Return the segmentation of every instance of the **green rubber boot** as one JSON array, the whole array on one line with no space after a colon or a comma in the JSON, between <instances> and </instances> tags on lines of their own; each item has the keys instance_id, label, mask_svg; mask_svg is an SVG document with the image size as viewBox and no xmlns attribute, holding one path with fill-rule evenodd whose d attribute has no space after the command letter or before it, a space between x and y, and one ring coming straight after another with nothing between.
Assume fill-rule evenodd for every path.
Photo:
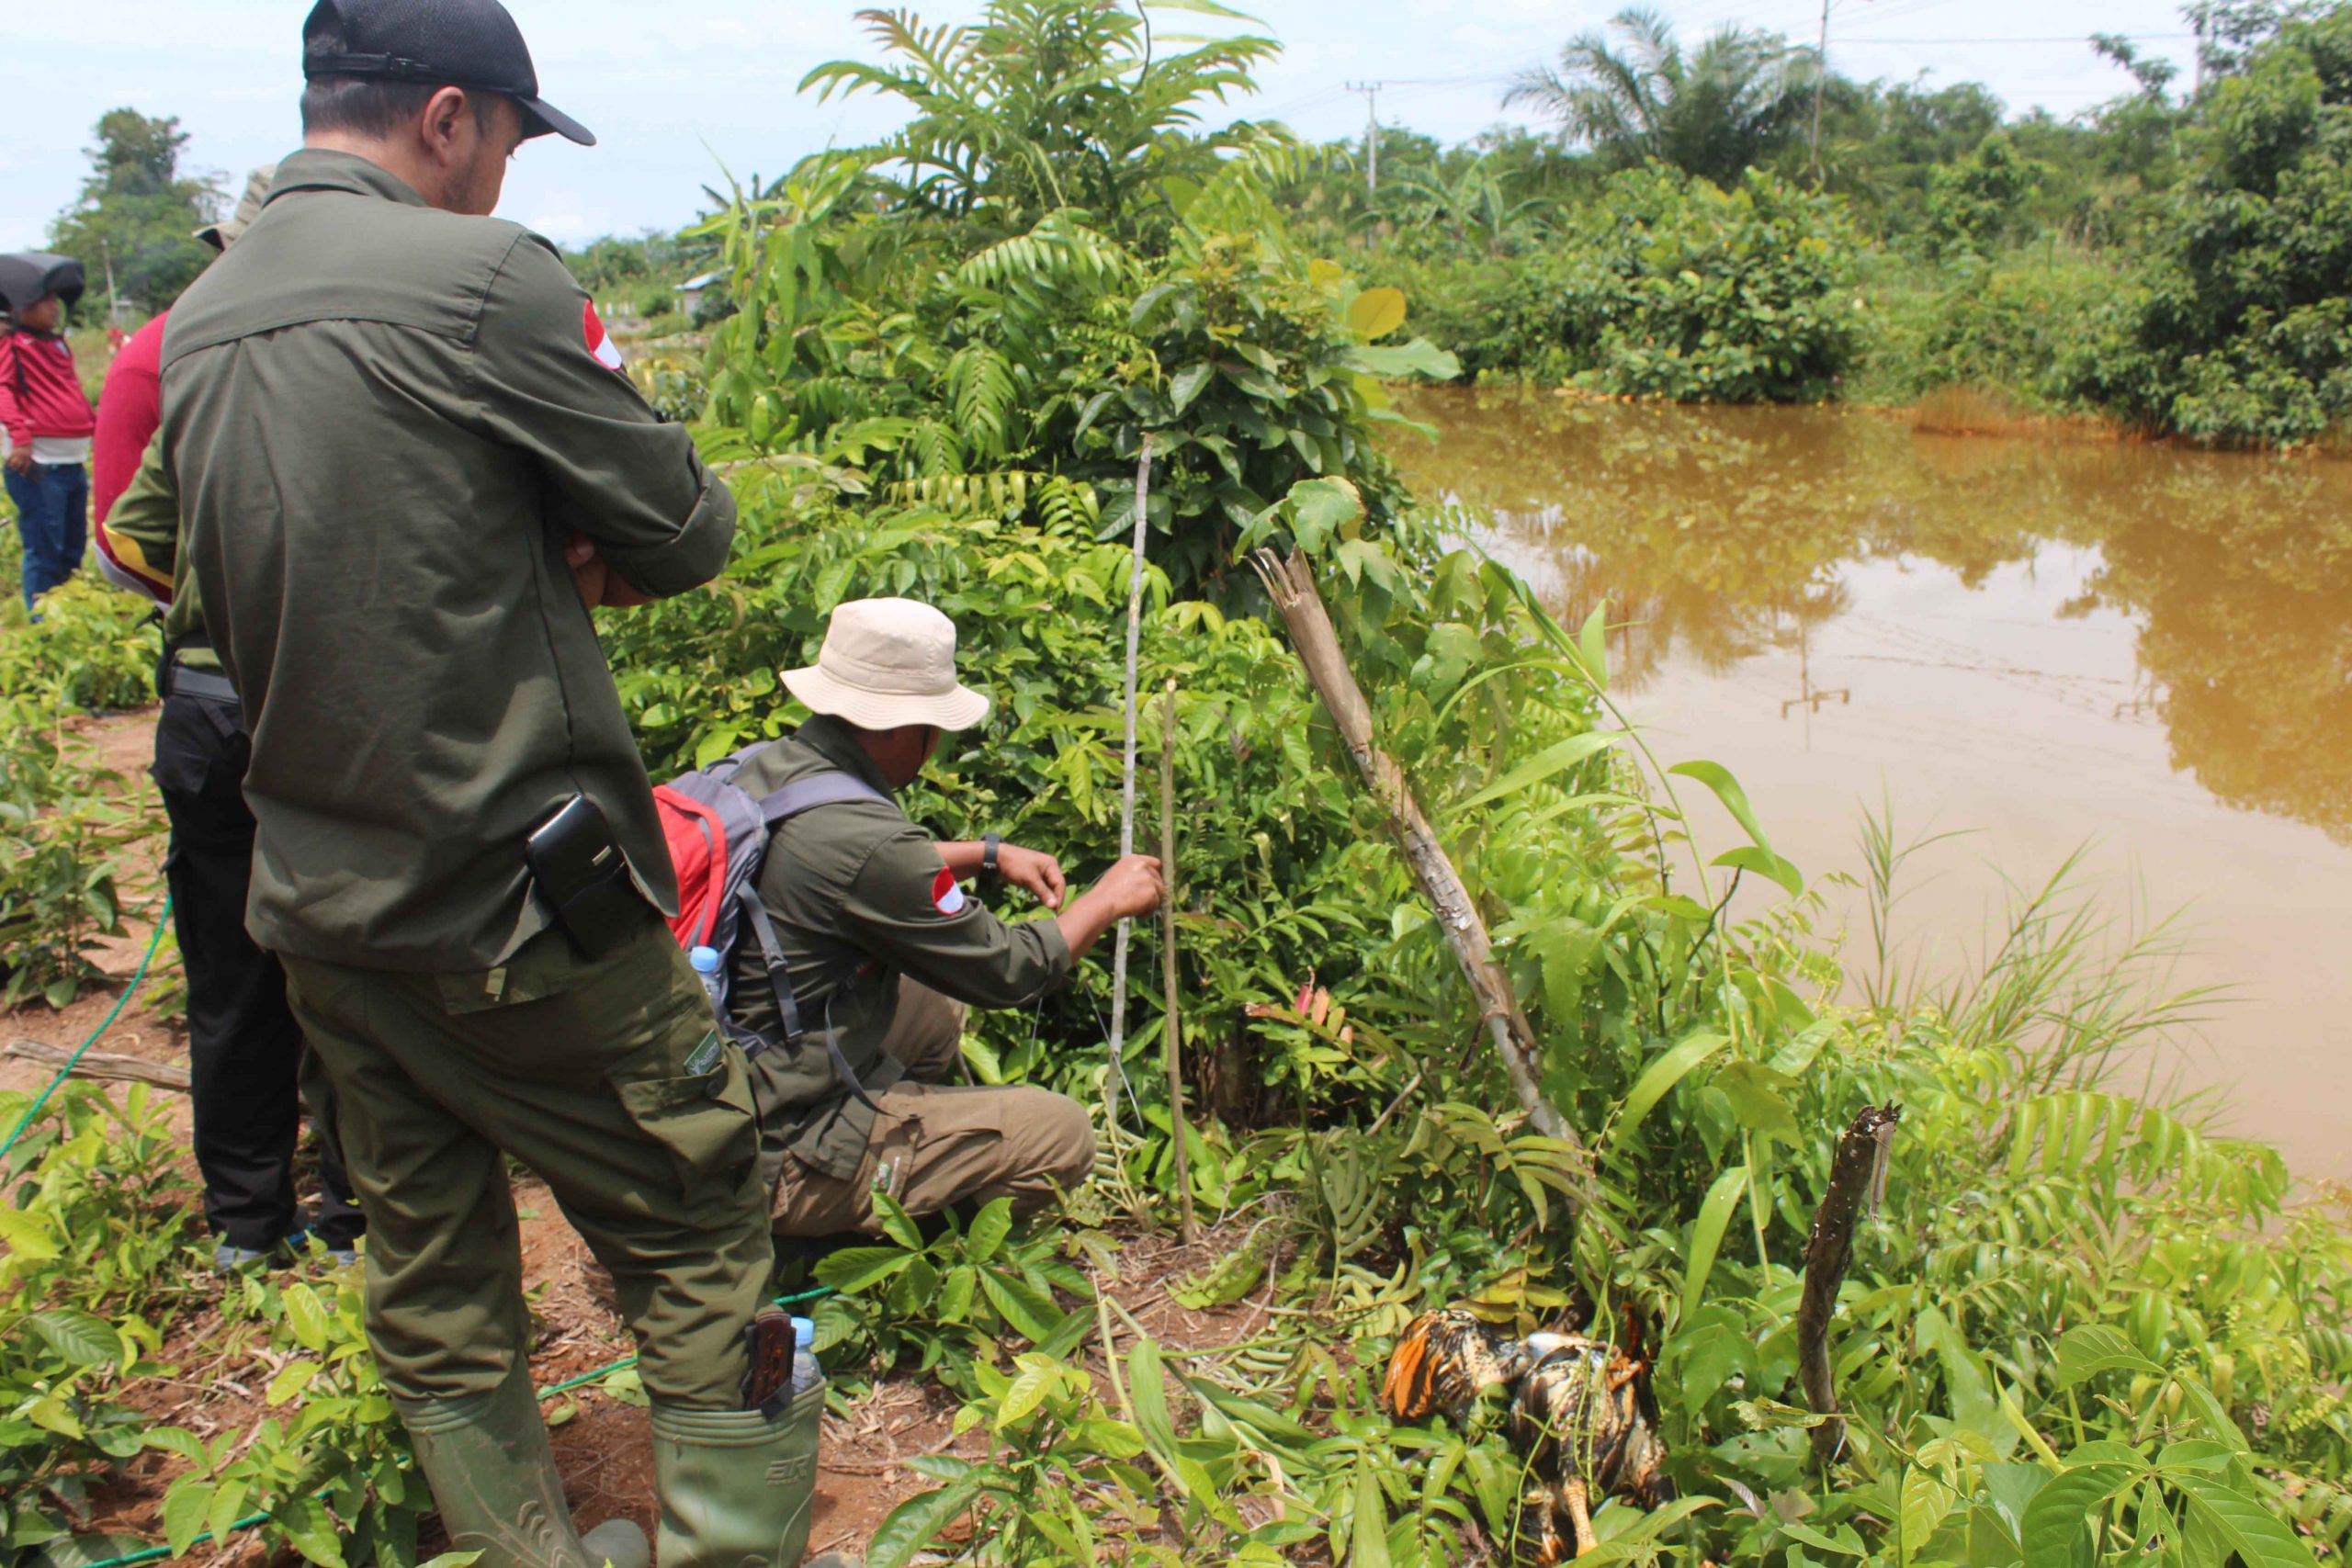
<instances>
[{"instance_id":1,"label":"green rubber boot","mask_svg":"<svg viewBox=\"0 0 2352 1568\"><path fill-rule=\"evenodd\" d=\"M628 1520L613 1520L582 1536L571 1517L526 1367L519 1367L492 1393L422 1402L395 1400L447 1530L451 1550L480 1551L479 1568L650 1568L651 1555L642 1530Z\"/></svg>"},{"instance_id":2,"label":"green rubber boot","mask_svg":"<svg viewBox=\"0 0 2352 1568\"><path fill-rule=\"evenodd\" d=\"M657 1540L660 1568L799 1568L810 1531L819 1433L827 1393L822 1381L801 1393L774 1420L757 1411L694 1411L652 1405L651 1422L661 1517Z\"/></svg>"}]
</instances>

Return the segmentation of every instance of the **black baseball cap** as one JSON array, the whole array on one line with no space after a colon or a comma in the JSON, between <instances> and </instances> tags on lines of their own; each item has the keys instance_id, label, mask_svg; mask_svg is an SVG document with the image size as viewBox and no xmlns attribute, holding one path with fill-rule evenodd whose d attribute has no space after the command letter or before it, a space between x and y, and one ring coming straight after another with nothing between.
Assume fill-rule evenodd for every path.
<instances>
[{"instance_id":1,"label":"black baseball cap","mask_svg":"<svg viewBox=\"0 0 2352 1568\"><path fill-rule=\"evenodd\" d=\"M304 78L332 75L377 77L495 93L514 99L524 112L526 138L553 132L586 147L595 145L594 134L538 97L538 80L526 41L509 12L496 0L319 0L304 24Z\"/></svg>"}]
</instances>

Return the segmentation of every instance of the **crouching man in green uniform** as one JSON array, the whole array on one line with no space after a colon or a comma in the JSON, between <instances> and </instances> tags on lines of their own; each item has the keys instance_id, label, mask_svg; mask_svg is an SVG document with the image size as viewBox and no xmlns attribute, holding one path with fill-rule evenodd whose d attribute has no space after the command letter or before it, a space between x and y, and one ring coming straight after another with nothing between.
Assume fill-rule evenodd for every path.
<instances>
[{"instance_id":1,"label":"crouching man in green uniform","mask_svg":"<svg viewBox=\"0 0 2352 1568\"><path fill-rule=\"evenodd\" d=\"M816 1431L781 1409L776 1315L763 1311L774 1258L746 1070L662 920L676 893L650 787L588 613L692 590L723 568L736 512L682 429L659 423L623 373L588 301L547 242L493 218L508 159L528 137L594 138L543 101L523 38L497 0L320 0L304 26L304 149L283 161L260 217L174 309L162 349L162 427L140 483L156 518L175 518L217 655L243 701L253 741L243 789L257 828L247 929L286 968L290 1003L333 1085L347 1165L368 1223L368 1334L454 1547L490 1568L646 1568L649 1543L627 1520L580 1535L571 1518L534 1397L509 1155L534 1169L614 1279L651 1405L663 1568L797 1564L808 1533Z\"/></svg>"},{"instance_id":2,"label":"crouching man in green uniform","mask_svg":"<svg viewBox=\"0 0 2352 1568\"><path fill-rule=\"evenodd\" d=\"M821 773L845 773L872 792L789 817L774 829L757 886L804 1035L758 1053L750 1063L776 1232L798 1237L876 1230L872 1194L883 1191L917 1215L1006 1196L1028 1209L1085 1179L1094 1153L1088 1116L1075 1101L1037 1088L941 1087L958 1057L966 1006L1023 1007L1066 981L1074 960L1119 919L1152 912L1164 894L1159 862L1143 854L1122 859L1088 892L1066 902L1062 870L1051 855L995 840L940 844L913 824L889 795L913 783L945 731L967 730L987 716L989 699L956 682L955 626L936 609L903 599L846 603L833 612L817 665L784 672L786 686L819 716L749 760L732 781L757 798ZM740 943L728 989L736 1023L773 1043L781 1040L780 1012L758 941ZM996 875L1033 892L1054 916L1009 925L963 892L964 880Z\"/></svg>"}]
</instances>

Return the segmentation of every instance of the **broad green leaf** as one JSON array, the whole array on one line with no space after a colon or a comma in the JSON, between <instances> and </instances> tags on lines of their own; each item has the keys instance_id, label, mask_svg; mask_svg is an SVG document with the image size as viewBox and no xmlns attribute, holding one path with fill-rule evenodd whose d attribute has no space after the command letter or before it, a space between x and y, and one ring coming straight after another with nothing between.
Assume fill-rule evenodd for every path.
<instances>
[{"instance_id":1,"label":"broad green leaf","mask_svg":"<svg viewBox=\"0 0 2352 1568\"><path fill-rule=\"evenodd\" d=\"M27 1321L42 1340L74 1367L99 1367L113 1365L123 1353L122 1340L111 1326L92 1314L72 1307L35 1313Z\"/></svg>"},{"instance_id":2,"label":"broad green leaf","mask_svg":"<svg viewBox=\"0 0 2352 1568\"><path fill-rule=\"evenodd\" d=\"M1349 1557L1350 1568L1391 1568L1386 1537L1388 1523L1384 1495L1369 1461L1362 1461L1357 1464Z\"/></svg>"},{"instance_id":3,"label":"broad green leaf","mask_svg":"<svg viewBox=\"0 0 2352 1568\"><path fill-rule=\"evenodd\" d=\"M2200 1380L2185 1373L2176 1373L2174 1381L2182 1391L2186 1403L2192 1407L2219 1440L2239 1454L2250 1452L2250 1445L2225 1408Z\"/></svg>"},{"instance_id":4,"label":"broad green leaf","mask_svg":"<svg viewBox=\"0 0 2352 1568\"><path fill-rule=\"evenodd\" d=\"M307 1388L322 1370L318 1362L305 1359L298 1359L288 1362L276 1373L267 1386L265 1396L266 1404L272 1406L279 1405Z\"/></svg>"},{"instance_id":5,"label":"broad green leaf","mask_svg":"<svg viewBox=\"0 0 2352 1568\"><path fill-rule=\"evenodd\" d=\"M1612 1145L1622 1143L1637 1127L1661 1098L1683 1077L1729 1043L1725 1037L1718 1033L1702 1032L1684 1039L1648 1065L1636 1080L1609 1135Z\"/></svg>"},{"instance_id":6,"label":"broad green leaf","mask_svg":"<svg viewBox=\"0 0 2352 1568\"><path fill-rule=\"evenodd\" d=\"M857 1293L900 1272L916 1259L917 1254L896 1247L867 1247L845 1248L820 1260L814 1272L817 1282L844 1293Z\"/></svg>"},{"instance_id":7,"label":"broad green leaf","mask_svg":"<svg viewBox=\"0 0 2352 1568\"><path fill-rule=\"evenodd\" d=\"M1757 818L1743 788L1726 768L1712 761L1696 760L1673 765L1667 770L1668 773L1695 779L1710 788L1756 845L1770 851L1770 845Z\"/></svg>"},{"instance_id":8,"label":"broad green leaf","mask_svg":"<svg viewBox=\"0 0 2352 1568\"><path fill-rule=\"evenodd\" d=\"M1906 1565L1916 1561L1948 1516L1956 1499L1953 1490L1929 1472L1914 1468L1905 1472L1902 1483L1900 1512L1900 1561Z\"/></svg>"},{"instance_id":9,"label":"broad green leaf","mask_svg":"<svg viewBox=\"0 0 2352 1568\"><path fill-rule=\"evenodd\" d=\"M902 1568L971 1505L985 1472L976 1469L942 1487L914 1496L892 1510L877 1529L865 1549L866 1568Z\"/></svg>"},{"instance_id":10,"label":"broad green leaf","mask_svg":"<svg viewBox=\"0 0 2352 1568\"><path fill-rule=\"evenodd\" d=\"M176 1483L167 1491L161 1512L161 1519L173 1557L185 1557L198 1537L204 1533L205 1519L217 1488L211 1483L192 1476Z\"/></svg>"},{"instance_id":11,"label":"broad green leaf","mask_svg":"<svg viewBox=\"0 0 2352 1568\"><path fill-rule=\"evenodd\" d=\"M1395 331L1404 323L1408 313L1407 299L1402 290L1393 287L1384 286L1363 289L1350 304L1348 313L1350 329L1362 343L1369 344Z\"/></svg>"},{"instance_id":12,"label":"broad green leaf","mask_svg":"<svg viewBox=\"0 0 2352 1568\"><path fill-rule=\"evenodd\" d=\"M174 1454L199 1468L208 1468L208 1456L202 1441L186 1428L175 1427L149 1427L142 1433L144 1447Z\"/></svg>"},{"instance_id":13,"label":"broad green leaf","mask_svg":"<svg viewBox=\"0 0 2352 1568\"><path fill-rule=\"evenodd\" d=\"M1128 1356L1129 1394L1136 1425L1157 1457L1164 1462L1171 1461L1177 1450L1177 1436L1168 1404L1162 1359L1157 1344L1148 1337L1137 1338Z\"/></svg>"},{"instance_id":14,"label":"broad green leaf","mask_svg":"<svg viewBox=\"0 0 2352 1568\"><path fill-rule=\"evenodd\" d=\"M888 1237L910 1252L922 1252L925 1245L920 1227L900 1203L878 1190L873 1195L872 1201L876 1216Z\"/></svg>"},{"instance_id":15,"label":"broad green leaf","mask_svg":"<svg viewBox=\"0 0 2352 1568\"><path fill-rule=\"evenodd\" d=\"M2123 1464L2095 1464L2064 1471L2041 1487L2028 1506L2019 1534L2027 1568L2082 1568L2090 1562L2092 1543L2086 1527L2093 1511L2132 1481L2134 1472Z\"/></svg>"},{"instance_id":16,"label":"broad green leaf","mask_svg":"<svg viewBox=\"0 0 2352 1568\"><path fill-rule=\"evenodd\" d=\"M1804 885L1803 874L1797 867L1776 853L1759 845L1739 846L1715 857L1709 863L1713 866L1734 869L1763 876L1781 886L1793 897L1802 895Z\"/></svg>"},{"instance_id":17,"label":"broad green leaf","mask_svg":"<svg viewBox=\"0 0 2352 1568\"><path fill-rule=\"evenodd\" d=\"M1781 1519L1774 1522L1774 1528L1780 1532L1816 1549L1836 1555L1860 1558L1867 1555L1860 1547L1839 1541L1814 1528L1793 1519Z\"/></svg>"},{"instance_id":18,"label":"broad green leaf","mask_svg":"<svg viewBox=\"0 0 2352 1568\"><path fill-rule=\"evenodd\" d=\"M326 1311L316 1293L307 1283L298 1282L287 1288L283 1294L285 1319L297 1342L305 1349L317 1353L324 1352L328 1342L328 1322Z\"/></svg>"},{"instance_id":19,"label":"broad green leaf","mask_svg":"<svg viewBox=\"0 0 2352 1568\"><path fill-rule=\"evenodd\" d=\"M1448 382L1461 377L1460 360L1453 354L1436 346L1424 338L1415 338L1405 344L1395 345L1356 345L1349 355L1347 364L1385 380L1418 376Z\"/></svg>"},{"instance_id":20,"label":"broad green leaf","mask_svg":"<svg viewBox=\"0 0 2352 1568\"><path fill-rule=\"evenodd\" d=\"M966 1256L973 1263L985 1263L994 1257L1012 1229L1012 1214L1011 1199L999 1198L987 1204L972 1221L966 1240Z\"/></svg>"},{"instance_id":21,"label":"broad green leaf","mask_svg":"<svg viewBox=\"0 0 2352 1568\"><path fill-rule=\"evenodd\" d=\"M1035 1364L1029 1365L1015 1378L1000 1403L993 1425L1000 1431L1030 1416L1058 1388L1061 1381L1061 1370L1039 1357Z\"/></svg>"},{"instance_id":22,"label":"broad green leaf","mask_svg":"<svg viewBox=\"0 0 2352 1568\"><path fill-rule=\"evenodd\" d=\"M1579 631L1576 649L1577 659L1588 679L1597 691L1605 693L1608 688L1606 634L1608 604L1605 600L1593 609Z\"/></svg>"},{"instance_id":23,"label":"broad green leaf","mask_svg":"<svg viewBox=\"0 0 2352 1568\"><path fill-rule=\"evenodd\" d=\"M1364 502L1353 483L1341 478L1324 478L1304 480L1293 486L1283 504L1288 513L1292 534L1299 548L1311 557L1326 552L1331 542L1365 515Z\"/></svg>"},{"instance_id":24,"label":"broad green leaf","mask_svg":"<svg viewBox=\"0 0 2352 1568\"><path fill-rule=\"evenodd\" d=\"M1053 1302L1022 1280L998 1268L984 1268L980 1274L981 1291L1014 1330L1035 1344L1041 1344L1049 1338L1064 1315Z\"/></svg>"},{"instance_id":25,"label":"broad green leaf","mask_svg":"<svg viewBox=\"0 0 2352 1568\"><path fill-rule=\"evenodd\" d=\"M1215 366L1205 361L1182 367L1170 378L1170 397L1173 412L1180 415L1193 402L1214 376Z\"/></svg>"},{"instance_id":26,"label":"broad green leaf","mask_svg":"<svg viewBox=\"0 0 2352 1568\"><path fill-rule=\"evenodd\" d=\"M1464 810L1519 793L1577 765L1625 739L1622 731L1589 731L1557 743L1506 773L1502 777L1459 804Z\"/></svg>"},{"instance_id":27,"label":"broad green leaf","mask_svg":"<svg viewBox=\"0 0 2352 1568\"><path fill-rule=\"evenodd\" d=\"M1711 1080L1711 1086L1725 1093L1740 1123L1760 1136L1776 1138L1793 1145L1801 1140L1797 1120L1786 1096L1795 1086L1793 1080L1763 1065L1736 1059L1724 1065Z\"/></svg>"},{"instance_id":28,"label":"broad green leaf","mask_svg":"<svg viewBox=\"0 0 2352 1568\"><path fill-rule=\"evenodd\" d=\"M1681 1317L1686 1321L1698 1309L1725 1231L1745 1190L1750 1173L1745 1165L1728 1169L1718 1177L1702 1201L1688 1250L1684 1289L1681 1303Z\"/></svg>"},{"instance_id":29,"label":"broad green leaf","mask_svg":"<svg viewBox=\"0 0 2352 1568\"><path fill-rule=\"evenodd\" d=\"M61 1257L60 1249L51 1236L51 1227L39 1213L0 1208L0 1239L20 1261L50 1261Z\"/></svg>"},{"instance_id":30,"label":"broad green leaf","mask_svg":"<svg viewBox=\"0 0 2352 1568\"><path fill-rule=\"evenodd\" d=\"M2058 1342L2055 1378L2061 1387L2074 1386L2109 1370L2123 1370L2160 1376L2165 1369L2141 1354L2121 1332L2103 1325L2079 1325L2065 1332Z\"/></svg>"},{"instance_id":31,"label":"broad green leaf","mask_svg":"<svg viewBox=\"0 0 2352 1568\"><path fill-rule=\"evenodd\" d=\"M206 1524L207 1531L216 1542L225 1542L244 1517L244 1510L249 1493L249 1483L232 1479L222 1483L212 1497Z\"/></svg>"},{"instance_id":32,"label":"broad green leaf","mask_svg":"<svg viewBox=\"0 0 2352 1568\"><path fill-rule=\"evenodd\" d=\"M327 1510L316 1498L300 1494L280 1503L273 1511L273 1521L298 1552L322 1568L345 1568L341 1539Z\"/></svg>"},{"instance_id":33,"label":"broad green leaf","mask_svg":"<svg viewBox=\"0 0 2352 1568\"><path fill-rule=\"evenodd\" d=\"M2231 1487L2201 1476L2179 1476L2175 1483L2249 1568L2316 1568L2316 1558L2304 1539L2267 1507Z\"/></svg>"}]
</instances>

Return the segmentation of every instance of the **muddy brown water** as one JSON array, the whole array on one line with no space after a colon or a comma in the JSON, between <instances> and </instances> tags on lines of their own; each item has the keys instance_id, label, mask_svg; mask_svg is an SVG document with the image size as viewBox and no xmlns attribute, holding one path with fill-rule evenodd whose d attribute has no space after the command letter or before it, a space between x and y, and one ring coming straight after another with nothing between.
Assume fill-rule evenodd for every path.
<instances>
[{"instance_id":1,"label":"muddy brown water","mask_svg":"<svg viewBox=\"0 0 2352 1568\"><path fill-rule=\"evenodd\" d=\"M2085 883L2123 930L2178 911L2180 949L2164 980L2228 991L2150 1065L2224 1097L2223 1125L2277 1142L2305 1178L2352 1174L2352 462L2206 454L2125 442L1928 434L1900 417L1815 410L1713 410L1580 401L1541 391L1475 389L1417 393L1405 409L1442 431L1438 444L1401 436L1392 446L1419 492L1458 500L1483 542L1530 577L1572 626L1607 599L1617 689L1663 759L1713 758L1742 779L1777 849L1814 877L1855 962L1869 961L1862 897L1825 874L1860 871L1862 811L1888 802L1900 836L1963 829L1916 860L1899 911L1912 969L1946 973L1978 960L2008 878L2038 880L2086 845ZM1706 805L1702 843L1737 841Z\"/></svg>"}]
</instances>

